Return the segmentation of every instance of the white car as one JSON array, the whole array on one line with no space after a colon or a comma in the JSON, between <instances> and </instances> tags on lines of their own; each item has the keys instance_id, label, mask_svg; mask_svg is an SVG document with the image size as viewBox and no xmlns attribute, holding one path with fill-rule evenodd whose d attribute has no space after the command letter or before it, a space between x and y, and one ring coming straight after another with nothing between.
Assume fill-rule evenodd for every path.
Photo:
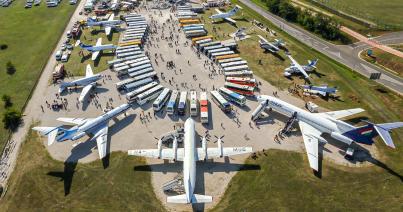
<instances>
[{"instance_id":1,"label":"white car","mask_svg":"<svg viewBox=\"0 0 403 212\"><path fill-rule=\"evenodd\" d=\"M56 60L60 60L62 56L62 50L61 52L60 50L56 52L55 56Z\"/></svg>"},{"instance_id":2,"label":"white car","mask_svg":"<svg viewBox=\"0 0 403 212\"><path fill-rule=\"evenodd\" d=\"M63 62L67 62L69 58L69 54L68 53L64 53L61 58L62 63Z\"/></svg>"},{"instance_id":3,"label":"white car","mask_svg":"<svg viewBox=\"0 0 403 212\"><path fill-rule=\"evenodd\" d=\"M66 44L62 44L61 46L61 50L64 51L65 51L67 47L66 48Z\"/></svg>"}]
</instances>

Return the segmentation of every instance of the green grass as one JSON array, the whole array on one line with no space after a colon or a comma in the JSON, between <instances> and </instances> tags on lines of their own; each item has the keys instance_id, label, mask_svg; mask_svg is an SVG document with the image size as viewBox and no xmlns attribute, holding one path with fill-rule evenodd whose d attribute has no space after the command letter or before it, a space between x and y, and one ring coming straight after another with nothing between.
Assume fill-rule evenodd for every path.
<instances>
[{"instance_id":1,"label":"green grass","mask_svg":"<svg viewBox=\"0 0 403 212\"><path fill-rule=\"evenodd\" d=\"M360 57L365 60L381 67L384 68L392 73L401 77L402 77L403 73L403 58L401 58L392 54L385 52L375 48L376 49L372 49L373 53L373 56L377 57L375 59L371 57L367 56L367 51L362 51ZM396 46L391 46L397 49L402 48L403 46L403 45L400 45Z\"/></svg>"},{"instance_id":2,"label":"green grass","mask_svg":"<svg viewBox=\"0 0 403 212\"><path fill-rule=\"evenodd\" d=\"M90 64L94 72L97 73L108 69L107 61L113 59L114 53L106 51L100 54L95 62L91 60L91 54L85 50L83 50L84 56L82 58L79 54L80 50L82 50L79 46L73 48L73 50L68 61L65 65L66 70L76 75L81 75L81 76L85 75L85 72L87 64ZM119 38L119 33L113 32L108 38L105 34L103 28L97 27L92 28L85 28L78 39L82 41L83 43L91 45L95 45L98 38L102 38L102 44L113 44L117 45ZM75 41L70 42L74 45Z\"/></svg>"},{"instance_id":3,"label":"green grass","mask_svg":"<svg viewBox=\"0 0 403 212\"><path fill-rule=\"evenodd\" d=\"M58 7L52 8L47 8L44 1L40 6L25 10L24 6L26 1L22 0L16 0L7 8L0 8L0 44L8 44L7 50L0 50L0 96L6 94L11 96L15 108L21 110L27 101L31 92L41 73L53 49L60 37L71 15L74 11L75 7L68 4L68 1L63 1ZM5 142L10 134L5 130L2 122L0 122L0 149L2 149ZM6 74L6 64L9 60L16 66L16 72L12 75ZM0 109L0 114L3 114L4 110L2 103Z\"/></svg>"},{"instance_id":4,"label":"green grass","mask_svg":"<svg viewBox=\"0 0 403 212\"><path fill-rule=\"evenodd\" d=\"M260 165L261 170L251 171L241 171L236 174L229 184L227 189L222 199L211 211L332 211L356 211L360 210L371 211L401 211L403 206L403 188L401 179L382 168L345 168L341 170L339 167L334 167L329 161L324 161L322 179L315 177L310 170L307 160L302 154L278 150L268 150L265 154L261 153L257 160L247 159L246 164ZM400 169L395 171L401 175L403 170Z\"/></svg>"},{"instance_id":5,"label":"green grass","mask_svg":"<svg viewBox=\"0 0 403 212\"><path fill-rule=\"evenodd\" d=\"M23 143L16 166L9 182L8 191L2 200L0 206L0 211L104 211L163 211L165 210L160 202L154 194L151 182L151 173L142 171L134 171L133 167L140 165L145 165L145 159L137 157L128 156L127 153L119 152L114 152L111 154L109 167L104 169L101 161L98 160L88 164L79 164L73 169L73 164L67 164L70 170L74 170L70 192L66 197L64 191L64 182L61 178L52 176L48 173L55 172L63 176L69 176L68 172L64 173L65 164L52 159L43 145L40 138L37 133L31 131L27 136L28 139Z\"/></svg>"},{"instance_id":6,"label":"green grass","mask_svg":"<svg viewBox=\"0 0 403 212\"><path fill-rule=\"evenodd\" d=\"M328 6L332 8L357 17L371 21L377 24L384 25L386 24L398 26L399 29L403 29L403 22L402 24L403 16L403 5L401 0L386 0L388 1L380 0L358 0L352 1L348 0L328 1L321 0L320 2L324 2Z\"/></svg>"}]
</instances>

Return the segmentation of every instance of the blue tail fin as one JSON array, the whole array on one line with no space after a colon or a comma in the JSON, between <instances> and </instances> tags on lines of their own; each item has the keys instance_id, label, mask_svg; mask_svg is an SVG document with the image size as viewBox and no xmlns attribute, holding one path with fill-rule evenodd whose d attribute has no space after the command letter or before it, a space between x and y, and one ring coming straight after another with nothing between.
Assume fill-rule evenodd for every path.
<instances>
[{"instance_id":1,"label":"blue tail fin","mask_svg":"<svg viewBox=\"0 0 403 212\"><path fill-rule=\"evenodd\" d=\"M310 61L309 66L315 67L318 61L318 59L313 59L315 60Z\"/></svg>"}]
</instances>

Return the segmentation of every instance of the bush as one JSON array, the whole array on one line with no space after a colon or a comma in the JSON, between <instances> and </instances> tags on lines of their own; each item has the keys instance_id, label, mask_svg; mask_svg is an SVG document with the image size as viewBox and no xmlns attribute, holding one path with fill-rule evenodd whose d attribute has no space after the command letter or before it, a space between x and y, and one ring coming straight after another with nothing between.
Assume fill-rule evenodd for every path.
<instances>
[{"instance_id":1,"label":"bush","mask_svg":"<svg viewBox=\"0 0 403 212\"><path fill-rule=\"evenodd\" d=\"M2 96L2 100L4 103L4 107L7 108L12 106L12 104L11 97L5 94Z\"/></svg>"},{"instance_id":2,"label":"bush","mask_svg":"<svg viewBox=\"0 0 403 212\"><path fill-rule=\"evenodd\" d=\"M8 45L4 44L1 44L0 46L0 50L4 50L8 48Z\"/></svg>"},{"instance_id":3,"label":"bush","mask_svg":"<svg viewBox=\"0 0 403 212\"><path fill-rule=\"evenodd\" d=\"M13 131L18 128L19 124L20 126L22 116L21 112L17 111L14 109L8 109L3 113L3 117L2 121L4 124L4 128Z\"/></svg>"},{"instance_id":4,"label":"bush","mask_svg":"<svg viewBox=\"0 0 403 212\"><path fill-rule=\"evenodd\" d=\"M7 62L6 66L7 74L11 75L15 73L16 71L15 67L11 62L10 60L9 62Z\"/></svg>"}]
</instances>

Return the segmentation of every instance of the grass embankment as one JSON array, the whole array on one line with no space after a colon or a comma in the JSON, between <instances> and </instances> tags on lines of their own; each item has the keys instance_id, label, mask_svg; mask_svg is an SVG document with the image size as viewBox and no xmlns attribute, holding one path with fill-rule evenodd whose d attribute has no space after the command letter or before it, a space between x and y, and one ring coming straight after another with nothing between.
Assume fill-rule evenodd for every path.
<instances>
[{"instance_id":1,"label":"grass embankment","mask_svg":"<svg viewBox=\"0 0 403 212\"><path fill-rule=\"evenodd\" d=\"M330 208L341 209L361 208L388 209L392 208L397 209L402 207L401 188L403 168L403 156L402 151L403 129L394 130L393 136L396 146L395 150L388 148L377 138L377 146L381 154L376 166L368 168L351 168L341 167L325 161L322 165L322 179L315 178L309 167L305 153L293 153L281 151L270 151L267 157L263 157L254 162L249 159L248 163L255 163L262 166L262 170L254 172L239 172L230 183L229 187L222 200L214 210L221 211L227 211L245 209L253 211L266 211L270 209L298 209L303 208L310 209L315 208L326 209ZM340 100L332 100L326 101L319 98L312 100L320 105L331 110L337 110L358 107L364 108L367 112L362 115L378 123L382 122L401 121L403 117L401 110L403 106L403 100L400 96L384 87L363 77L357 73L303 44L281 31L261 16L239 2L235 2L243 8L242 12L246 21L239 17L237 25L249 27L248 21L255 19L272 29L276 30L278 34L277 38L283 39L294 58L303 64L307 59L318 58L318 75L311 74L313 84L327 84L338 87ZM283 69L289 65L289 60L283 52L277 57L269 53L264 53L257 41L256 33L266 36L260 29L250 32L252 38L239 42L239 50L242 57L248 61L248 65L255 74L274 85L284 89L296 83L303 84L303 80L297 77L291 81L283 76ZM219 34L214 36L218 39L223 40L228 38L227 34L235 32L236 28L224 22L215 25ZM212 34L212 26L208 25L210 34ZM205 19L211 12L206 12ZM263 65L257 63L262 59ZM275 39L268 36L268 40Z\"/></svg>"},{"instance_id":2,"label":"grass embankment","mask_svg":"<svg viewBox=\"0 0 403 212\"><path fill-rule=\"evenodd\" d=\"M87 64L90 64L92 69L94 73L97 73L108 69L107 61L112 60L115 54L107 50L99 54L98 59L94 61L91 60L91 54L85 50L84 51L78 46L73 49L68 62L65 65L66 70L75 75L79 75L81 76L85 75L85 72ZM119 38L119 33L112 30L111 34L108 38L101 27L96 26L92 28L85 28L78 39L85 44L91 45L95 45L98 39L98 38L102 38L102 44L113 44L117 45ZM81 50L83 51L84 57L78 54ZM74 46L75 40L70 41Z\"/></svg>"},{"instance_id":3,"label":"grass embankment","mask_svg":"<svg viewBox=\"0 0 403 212\"><path fill-rule=\"evenodd\" d=\"M23 143L19 156L17 164L9 182L8 191L5 197L1 200L0 207L0 211L59 211L63 210L74 211L164 211L162 204L155 196L151 182L151 173L142 171L134 171L133 167L146 164L143 158L128 156L127 153L119 152L114 152L110 157L109 167L104 169L101 161L98 160L88 164L69 164L53 160L49 155L37 133L31 131L27 136L28 139ZM70 187L69 195L65 195L65 186Z\"/></svg>"},{"instance_id":4,"label":"grass embankment","mask_svg":"<svg viewBox=\"0 0 403 212\"><path fill-rule=\"evenodd\" d=\"M370 57L367 55L367 51L362 51L360 57L365 60L386 69L387 70L396 75L402 77L403 75L403 58L401 58L392 54L382 51L378 49L374 48L375 49L372 49L374 57ZM394 48L399 49L398 50L403 48L403 45L397 45L395 46L391 46Z\"/></svg>"},{"instance_id":5,"label":"grass embankment","mask_svg":"<svg viewBox=\"0 0 403 212\"><path fill-rule=\"evenodd\" d=\"M231 181L220 203L214 207L211 211L309 211L340 211L345 210L349 211L360 210L397 211L401 211L403 199L402 194L403 190L401 178L390 173L386 170L381 168L345 168L335 167L330 163L324 162L322 179L315 177L310 170L307 160L302 154L278 150L267 150L265 155L261 153L257 160L247 159L246 164L260 165L261 170L255 171L246 171L238 172Z\"/></svg>"},{"instance_id":6,"label":"grass embankment","mask_svg":"<svg viewBox=\"0 0 403 212\"><path fill-rule=\"evenodd\" d=\"M40 6L36 6L30 9L25 9L24 6L26 2L22 0L16 0L9 7L0 9L0 44L7 44L8 48L0 51L0 96L6 94L10 96L14 107L20 111L27 101L31 92L41 73L51 53L58 41L71 15L75 11L75 6L69 5L68 1L64 1L58 6L54 8L48 8L44 1ZM4 129L4 125L0 121L0 149L3 149L4 144L9 135L8 131ZM10 61L15 67L17 71L13 74L7 74L6 69L6 65ZM0 104L0 114L3 114L4 110L3 104Z\"/></svg>"}]
</instances>

